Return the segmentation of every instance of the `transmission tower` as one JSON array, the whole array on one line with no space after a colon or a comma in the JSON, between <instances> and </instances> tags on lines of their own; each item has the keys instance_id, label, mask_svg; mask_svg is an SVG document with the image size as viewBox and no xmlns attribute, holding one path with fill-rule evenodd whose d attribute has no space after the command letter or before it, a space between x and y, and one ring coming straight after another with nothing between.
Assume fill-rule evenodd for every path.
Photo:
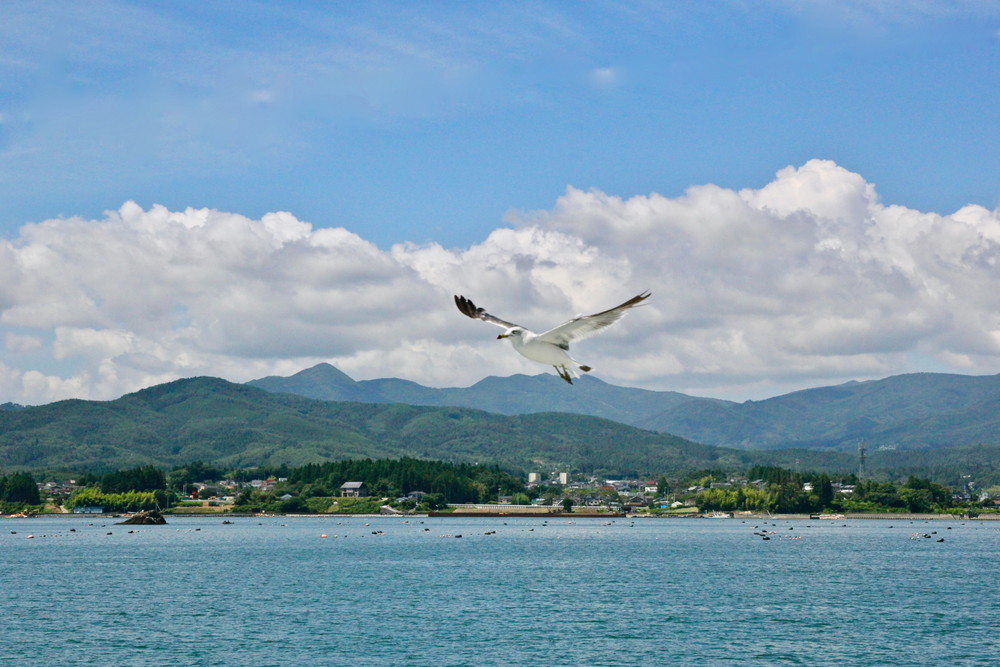
<instances>
[{"instance_id":1,"label":"transmission tower","mask_svg":"<svg viewBox=\"0 0 1000 667\"><path fill-rule=\"evenodd\" d=\"M866 453L867 449L865 440L860 440L858 445L859 459L859 463L858 478L859 482L864 481L866 474Z\"/></svg>"}]
</instances>

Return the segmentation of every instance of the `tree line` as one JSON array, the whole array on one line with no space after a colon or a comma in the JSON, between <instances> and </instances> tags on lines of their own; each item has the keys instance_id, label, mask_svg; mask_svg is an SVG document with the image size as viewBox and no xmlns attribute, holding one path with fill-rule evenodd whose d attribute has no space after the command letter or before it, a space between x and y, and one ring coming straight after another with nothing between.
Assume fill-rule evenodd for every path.
<instances>
[{"instance_id":1,"label":"tree line","mask_svg":"<svg viewBox=\"0 0 1000 667\"><path fill-rule=\"evenodd\" d=\"M695 502L701 511L769 511L779 513L811 513L829 510L841 512L903 512L922 513L946 511L955 507L952 490L930 480L911 476L902 484L873 481L860 481L852 474L839 478L836 482L853 487L849 493L836 493L833 485L834 481L827 473L800 473L776 467L755 466L748 471L748 479L754 480L757 484L742 484L721 488L709 488L696 493Z\"/></svg>"},{"instance_id":2,"label":"tree line","mask_svg":"<svg viewBox=\"0 0 1000 667\"><path fill-rule=\"evenodd\" d=\"M278 512L377 511L380 499L389 498L392 503L411 494L418 500L399 500L399 506L408 509L437 509L451 503L496 502L499 496L512 496L514 504L526 504L541 494L552 505L567 493L561 486L528 488L520 478L495 466L403 458L397 459L361 459L309 464L296 467L282 466L227 470L197 460L167 472L152 465L79 477L82 486L66 500L65 507L102 507L106 511L133 511L174 506L192 483L228 480L241 489L235 489L235 511L273 511ZM662 498L672 494L691 500L703 511L768 511L782 513L907 511L917 513L954 510L952 490L928 479L912 476L902 483L858 479L854 474L832 476L826 473L798 472L775 466L757 466L746 469L746 483L712 484L730 477L723 469L692 472L678 479L657 478L658 493ZM0 511L11 512L41 505L43 500L32 474L21 472L0 476ZM340 499L340 486L347 481L364 482L370 500ZM266 491L245 485L253 479L272 479ZM693 483L706 487L690 494L679 490ZM850 494L836 492L834 484L852 486Z\"/></svg>"},{"instance_id":3,"label":"tree line","mask_svg":"<svg viewBox=\"0 0 1000 667\"><path fill-rule=\"evenodd\" d=\"M404 496L414 491L442 494L450 503L483 502L497 497L525 491L525 485L520 479L493 466L445 463L404 457L399 459L364 459L310 464L290 470L287 477L290 489L310 486L313 491L317 489L330 492L325 495L333 495L344 482L363 481L372 494L387 497Z\"/></svg>"},{"instance_id":4,"label":"tree line","mask_svg":"<svg viewBox=\"0 0 1000 667\"><path fill-rule=\"evenodd\" d=\"M81 476L79 481L82 486L99 488L101 492L107 494L122 493L130 491L148 491L165 490L167 486L166 474L163 470L151 465L146 465L134 469L110 472L100 475L89 474Z\"/></svg>"},{"instance_id":5,"label":"tree line","mask_svg":"<svg viewBox=\"0 0 1000 667\"><path fill-rule=\"evenodd\" d=\"M17 472L8 476L0 475L0 512L9 513L23 510L27 506L37 506L42 502L36 481L30 473L22 472Z\"/></svg>"},{"instance_id":6,"label":"tree line","mask_svg":"<svg viewBox=\"0 0 1000 667\"><path fill-rule=\"evenodd\" d=\"M284 469L285 477L266 494L246 487L237 496L234 511L271 511L291 513L336 511L369 512L378 511L380 498L388 498L392 504L402 509L436 510L453 503L495 502L498 495L518 495L526 497L526 486L520 479L495 467L405 458L398 459L366 459L319 463ZM339 499L341 485L350 481L364 483L370 500ZM414 492L420 492L419 498L404 499ZM285 494L293 497L280 500Z\"/></svg>"},{"instance_id":7,"label":"tree line","mask_svg":"<svg viewBox=\"0 0 1000 667\"><path fill-rule=\"evenodd\" d=\"M153 466L81 476L82 487L74 492L65 503L67 510L79 507L100 507L110 512L164 509L178 502L180 493L196 482L216 482L225 479L241 485L255 479L281 480L265 492L246 486L236 495L234 511L321 512L328 510L340 493L341 484L350 481L363 482L371 497L396 499L417 491L424 493L420 501L425 509L437 509L453 503L495 501L498 495L519 495L525 497L526 487L520 479L496 467L402 458L398 459L368 459L309 464L298 467L280 466L226 471L200 461L195 461L166 472ZM378 504L370 506L340 499L355 511L377 511ZM18 484L33 489L37 500L37 486L32 479L30 485ZM19 473L21 479L30 475Z\"/></svg>"}]
</instances>

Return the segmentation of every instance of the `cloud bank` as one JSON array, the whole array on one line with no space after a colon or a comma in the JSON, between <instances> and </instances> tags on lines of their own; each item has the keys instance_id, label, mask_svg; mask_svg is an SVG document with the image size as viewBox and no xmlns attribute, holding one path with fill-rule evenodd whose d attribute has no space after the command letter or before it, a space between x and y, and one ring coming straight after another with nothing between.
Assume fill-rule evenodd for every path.
<instances>
[{"instance_id":1,"label":"cloud bank","mask_svg":"<svg viewBox=\"0 0 1000 667\"><path fill-rule=\"evenodd\" d=\"M783 169L763 188L736 190L701 184L674 198L654 194L625 198L569 187L549 210L511 214L506 225L467 249L434 244L400 244L384 250L345 228L319 228L282 211L255 219L210 209L144 209L131 202L97 220L69 218L24 225L14 240L0 240L0 400L37 404L70 397L105 399L175 378L208 374L240 382L270 374L289 374L321 361L331 362L356 378L397 376L434 386L463 386L492 374L544 372L494 339L495 329L460 316L450 295L464 293L494 313L533 328L547 328L575 314L603 309L648 288L654 292L649 306L637 310L608 333L581 343L574 354L608 382L731 398L761 398L796 388L919 370L988 373L1000 371L1000 212L971 204L951 214L928 213L880 202L874 184L830 161L816 160Z\"/></svg>"}]
</instances>

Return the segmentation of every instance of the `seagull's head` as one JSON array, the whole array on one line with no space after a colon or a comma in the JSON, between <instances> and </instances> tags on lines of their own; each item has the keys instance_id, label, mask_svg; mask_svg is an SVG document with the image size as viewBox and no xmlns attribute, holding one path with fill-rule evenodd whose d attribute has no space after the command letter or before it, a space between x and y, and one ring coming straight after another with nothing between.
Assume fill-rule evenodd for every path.
<instances>
[{"instance_id":1,"label":"seagull's head","mask_svg":"<svg viewBox=\"0 0 1000 667\"><path fill-rule=\"evenodd\" d=\"M519 327L514 327L507 330L503 333L498 335L497 339L503 339L507 338L520 339L524 333L524 329Z\"/></svg>"}]
</instances>

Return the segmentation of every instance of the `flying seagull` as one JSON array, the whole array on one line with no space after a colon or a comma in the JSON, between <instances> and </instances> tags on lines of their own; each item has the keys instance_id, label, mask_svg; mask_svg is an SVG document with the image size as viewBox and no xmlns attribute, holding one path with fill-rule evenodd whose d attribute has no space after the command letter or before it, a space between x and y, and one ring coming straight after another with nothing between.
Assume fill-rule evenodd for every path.
<instances>
[{"instance_id":1,"label":"flying seagull","mask_svg":"<svg viewBox=\"0 0 1000 667\"><path fill-rule=\"evenodd\" d=\"M577 376L574 365L584 372L589 372L591 367L580 363L568 355L570 343L590 336L621 319L627 310L639 304L650 296L650 292L646 291L613 308L594 314L585 316L581 315L540 334L534 333L526 328L491 315L463 296L454 296L458 309L468 317L485 321L504 328L505 332L498 335L498 339L509 338L515 350L529 359L553 366L561 378L572 385L572 377Z\"/></svg>"}]
</instances>

